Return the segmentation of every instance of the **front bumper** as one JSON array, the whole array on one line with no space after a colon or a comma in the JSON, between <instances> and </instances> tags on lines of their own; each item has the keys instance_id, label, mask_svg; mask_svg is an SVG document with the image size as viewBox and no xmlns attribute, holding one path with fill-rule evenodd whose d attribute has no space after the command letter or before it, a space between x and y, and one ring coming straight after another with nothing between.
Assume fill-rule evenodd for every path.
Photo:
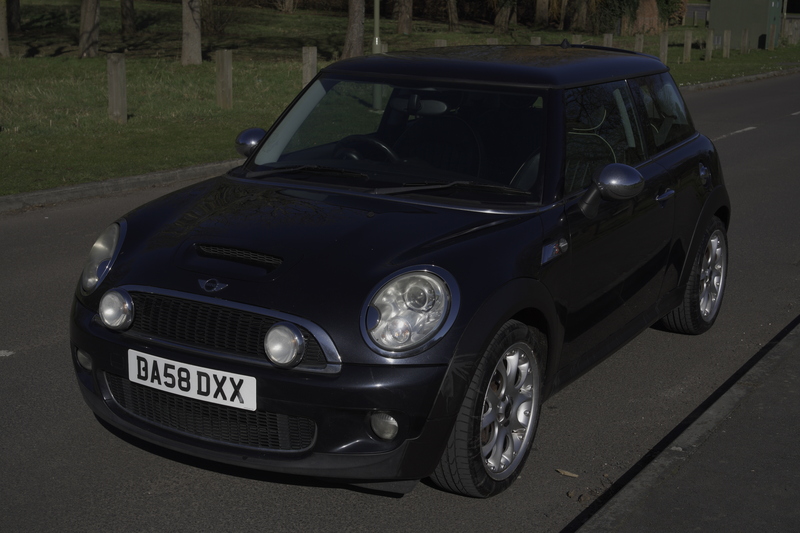
<instances>
[{"instance_id":1,"label":"front bumper","mask_svg":"<svg viewBox=\"0 0 800 533\"><path fill-rule=\"evenodd\" d=\"M98 417L125 432L160 446L206 459L267 471L357 481L408 480L429 476L436 466L452 427L453 418L428 419L447 371L447 366L342 365L337 374L317 374L277 369L258 361L248 362L179 349L109 331L97 322L94 313L75 300L71 323L71 341L74 366L84 399ZM129 348L183 363L254 376L257 380L257 408L255 412L219 406L151 389L128 380L127 356ZM377 411L388 412L399 421L399 435L390 441L381 440L370 430L369 415ZM93 367L89 371L77 361L78 349L91 359Z\"/></svg>"}]
</instances>

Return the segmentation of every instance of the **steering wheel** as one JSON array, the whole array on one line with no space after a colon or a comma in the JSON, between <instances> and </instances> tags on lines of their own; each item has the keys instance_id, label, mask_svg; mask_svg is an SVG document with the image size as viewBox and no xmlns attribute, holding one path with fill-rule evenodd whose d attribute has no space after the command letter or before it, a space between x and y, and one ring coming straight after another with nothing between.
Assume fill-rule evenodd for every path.
<instances>
[{"instance_id":1,"label":"steering wheel","mask_svg":"<svg viewBox=\"0 0 800 533\"><path fill-rule=\"evenodd\" d=\"M337 144L334 150L334 157L338 159L347 159L358 160L365 159L395 163L400 161L399 157L392 148L377 138L365 135L351 135L340 140Z\"/></svg>"}]
</instances>

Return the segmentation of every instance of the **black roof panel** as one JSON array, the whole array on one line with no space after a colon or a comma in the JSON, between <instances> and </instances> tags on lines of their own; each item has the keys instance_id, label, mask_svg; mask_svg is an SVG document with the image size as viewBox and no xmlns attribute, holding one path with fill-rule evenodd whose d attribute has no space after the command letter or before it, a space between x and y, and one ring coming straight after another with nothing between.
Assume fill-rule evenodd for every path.
<instances>
[{"instance_id":1,"label":"black roof panel","mask_svg":"<svg viewBox=\"0 0 800 533\"><path fill-rule=\"evenodd\" d=\"M523 45L509 46L488 45L484 46L469 46L445 47L358 57L337 62L324 69L323 73L366 75L374 74L384 78L416 78L522 86L555 87L569 87L664 72L669 69L658 59L652 56L621 50L587 46L527 46Z\"/></svg>"}]
</instances>

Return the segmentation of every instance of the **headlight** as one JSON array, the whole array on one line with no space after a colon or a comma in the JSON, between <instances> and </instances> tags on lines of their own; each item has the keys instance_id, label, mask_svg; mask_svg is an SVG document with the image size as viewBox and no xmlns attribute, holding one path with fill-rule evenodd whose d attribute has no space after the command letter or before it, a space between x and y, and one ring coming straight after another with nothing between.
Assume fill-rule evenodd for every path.
<instances>
[{"instance_id":1,"label":"headlight","mask_svg":"<svg viewBox=\"0 0 800 533\"><path fill-rule=\"evenodd\" d=\"M84 267L81 278L81 286L85 293L91 293L103 279L111 268L113 258L118 244L120 240L120 225L115 223L109 226L98 238L92 247L87 261Z\"/></svg>"},{"instance_id":2,"label":"headlight","mask_svg":"<svg viewBox=\"0 0 800 533\"><path fill-rule=\"evenodd\" d=\"M419 347L433 338L440 330L447 319L450 312L452 298L450 289L442 277L428 271L413 271L399 275L381 287L370 301L365 318L369 337L379 348L392 352L404 352Z\"/></svg>"}]
</instances>

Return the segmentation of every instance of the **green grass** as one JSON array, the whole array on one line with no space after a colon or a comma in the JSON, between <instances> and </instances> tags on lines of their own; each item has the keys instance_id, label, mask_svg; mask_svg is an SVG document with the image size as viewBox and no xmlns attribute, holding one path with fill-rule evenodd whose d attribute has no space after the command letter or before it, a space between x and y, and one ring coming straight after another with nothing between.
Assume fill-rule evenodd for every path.
<instances>
[{"instance_id":1,"label":"green grass","mask_svg":"<svg viewBox=\"0 0 800 533\"><path fill-rule=\"evenodd\" d=\"M318 46L321 67L337 57L343 43L346 21L344 14L302 11L287 16L270 9L241 8L217 10L213 19L217 32L205 31L203 44L206 60L200 66L180 66L180 4L136 1L138 36L126 43L119 35L119 3L105 0L101 5L101 55L95 59L77 59L79 0L22 0L23 33L11 36L12 58L0 62L0 196L231 159L236 157L233 141L238 132L250 126L269 126L301 88L301 47ZM800 46L741 54L734 50L730 59L723 60L718 50L710 63L703 61L705 30L692 28L696 44L690 63L682 64L684 28L672 28L669 64L679 84L690 84L800 67ZM459 33L449 33L444 22L415 21L412 35L396 35L394 20L381 20L382 39L391 51L433 46L435 39L446 39L449 45L484 44L489 37L498 37L500 44L529 44L532 35L540 36L543 43L558 43L572 32L537 31L519 26L510 35L494 36L491 25L464 23ZM107 117L106 53L126 53L128 109L128 124L118 125ZM231 111L216 107L214 49L234 49L234 105ZM658 55L658 36L646 37L645 52ZM615 37L614 46L633 49L634 37ZM602 36L582 35L582 42L602 45ZM367 20L365 42L369 42L372 26Z\"/></svg>"}]
</instances>

